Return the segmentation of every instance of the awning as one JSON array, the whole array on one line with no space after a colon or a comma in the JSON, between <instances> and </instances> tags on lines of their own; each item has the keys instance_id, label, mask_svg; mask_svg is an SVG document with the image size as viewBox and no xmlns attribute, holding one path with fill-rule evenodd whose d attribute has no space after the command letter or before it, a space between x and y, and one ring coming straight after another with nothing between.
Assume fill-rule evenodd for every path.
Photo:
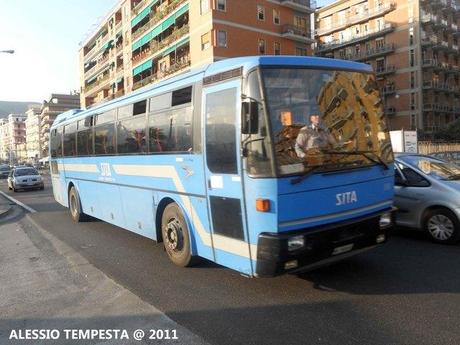
<instances>
[{"instance_id":1,"label":"awning","mask_svg":"<svg viewBox=\"0 0 460 345\"><path fill-rule=\"evenodd\" d=\"M86 83L89 84L96 79L97 79L97 75L94 76L88 80L87 81Z\"/></svg>"},{"instance_id":2,"label":"awning","mask_svg":"<svg viewBox=\"0 0 460 345\"><path fill-rule=\"evenodd\" d=\"M133 76L138 74L152 67L152 60L150 60L140 65L133 69Z\"/></svg>"},{"instance_id":3,"label":"awning","mask_svg":"<svg viewBox=\"0 0 460 345\"><path fill-rule=\"evenodd\" d=\"M151 10L151 5L149 5L133 19L132 19L131 23L131 27L133 27L143 20L144 18L150 14Z\"/></svg>"},{"instance_id":4,"label":"awning","mask_svg":"<svg viewBox=\"0 0 460 345\"><path fill-rule=\"evenodd\" d=\"M113 42L113 40L109 40L103 47L102 49L105 50L111 47Z\"/></svg>"},{"instance_id":5,"label":"awning","mask_svg":"<svg viewBox=\"0 0 460 345\"><path fill-rule=\"evenodd\" d=\"M189 10L189 4L187 4L181 8L177 11L175 15L175 19L177 19L178 18Z\"/></svg>"},{"instance_id":6,"label":"awning","mask_svg":"<svg viewBox=\"0 0 460 345\"><path fill-rule=\"evenodd\" d=\"M175 15L173 15L171 16L162 23L162 31L166 30L168 28L172 25L174 25L175 21Z\"/></svg>"},{"instance_id":7,"label":"awning","mask_svg":"<svg viewBox=\"0 0 460 345\"><path fill-rule=\"evenodd\" d=\"M172 46L163 52L163 57L178 49L179 48L189 42L189 37L187 37L187 38L183 40Z\"/></svg>"},{"instance_id":8,"label":"awning","mask_svg":"<svg viewBox=\"0 0 460 345\"><path fill-rule=\"evenodd\" d=\"M157 36L167 29L175 23L176 19L185 13L189 10L189 5L187 4L181 8L175 13L167 19L162 23L158 25L152 30L134 43L132 46L132 52L147 43L153 38Z\"/></svg>"}]
</instances>

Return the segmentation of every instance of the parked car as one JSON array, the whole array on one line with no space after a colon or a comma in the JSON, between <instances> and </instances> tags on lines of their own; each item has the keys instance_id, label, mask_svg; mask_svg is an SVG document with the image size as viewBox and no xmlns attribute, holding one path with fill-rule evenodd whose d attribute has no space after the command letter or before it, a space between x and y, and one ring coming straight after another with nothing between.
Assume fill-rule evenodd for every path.
<instances>
[{"instance_id":1,"label":"parked car","mask_svg":"<svg viewBox=\"0 0 460 345\"><path fill-rule=\"evenodd\" d=\"M20 189L39 189L44 190L44 183L42 178L36 169L29 167L20 166L22 167L17 167L10 171L8 178L8 188L15 192Z\"/></svg>"},{"instance_id":2,"label":"parked car","mask_svg":"<svg viewBox=\"0 0 460 345\"><path fill-rule=\"evenodd\" d=\"M424 231L430 235L434 242L452 244L458 242L460 238L460 167L448 162L425 155L404 153L395 155L395 205L398 209L396 216L396 224Z\"/></svg>"},{"instance_id":3,"label":"parked car","mask_svg":"<svg viewBox=\"0 0 460 345\"><path fill-rule=\"evenodd\" d=\"M431 153L430 156L447 161L453 163L457 165L460 165L460 152L458 151L447 151L445 152L441 152Z\"/></svg>"},{"instance_id":4,"label":"parked car","mask_svg":"<svg viewBox=\"0 0 460 345\"><path fill-rule=\"evenodd\" d=\"M9 165L5 164L1 164L3 165L0 165L0 178L7 178L9 174L10 170L10 169Z\"/></svg>"}]
</instances>

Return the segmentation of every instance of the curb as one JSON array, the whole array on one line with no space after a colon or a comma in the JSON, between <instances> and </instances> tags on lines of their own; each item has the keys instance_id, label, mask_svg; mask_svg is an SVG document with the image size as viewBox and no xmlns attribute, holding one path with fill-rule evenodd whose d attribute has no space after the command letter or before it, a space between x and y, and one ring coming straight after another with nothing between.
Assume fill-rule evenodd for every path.
<instances>
[{"instance_id":1,"label":"curb","mask_svg":"<svg viewBox=\"0 0 460 345\"><path fill-rule=\"evenodd\" d=\"M12 208L11 204L10 206L9 204L6 208L2 207L0 207L0 219L4 218L11 212Z\"/></svg>"},{"instance_id":2,"label":"curb","mask_svg":"<svg viewBox=\"0 0 460 345\"><path fill-rule=\"evenodd\" d=\"M0 190L0 195L2 196L11 202L21 207L27 211L32 213L36 213L37 211L14 198L1 191Z\"/></svg>"}]
</instances>

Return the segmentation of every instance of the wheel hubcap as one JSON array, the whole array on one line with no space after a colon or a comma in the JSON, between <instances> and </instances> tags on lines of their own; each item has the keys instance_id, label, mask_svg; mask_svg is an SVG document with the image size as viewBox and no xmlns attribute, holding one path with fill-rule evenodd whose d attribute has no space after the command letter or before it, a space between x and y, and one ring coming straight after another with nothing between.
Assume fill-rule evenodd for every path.
<instances>
[{"instance_id":1,"label":"wheel hubcap","mask_svg":"<svg viewBox=\"0 0 460 345\"><path fill-rule=\"evenodd\" d=\"M183 245L183 241L182 228L180 223L177 219L173 218L168 223L166 227L166 231L167 245L170 250L175 251L179 251L181 250Z\"/></svg>"},{"instance_id":2,"label":"wheel hubcap","mask_svg":"<svg viewBox=\"0 0 460 345\"><path fill-rule=\"evenodd\" d=\"M442 240L446 240L450 238L454 232L455 228L453 223L450 218L444 215L439 214L434 216L429 219L428 224L428 229L430 233L435 239Z\"/></svg>"}]
</instances>

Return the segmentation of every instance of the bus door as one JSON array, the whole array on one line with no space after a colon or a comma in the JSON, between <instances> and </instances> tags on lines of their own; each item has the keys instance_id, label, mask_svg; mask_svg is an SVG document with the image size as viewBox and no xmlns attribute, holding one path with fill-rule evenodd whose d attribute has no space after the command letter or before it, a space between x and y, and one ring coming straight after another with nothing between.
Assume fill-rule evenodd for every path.
<instances>
[{"instance_id":1,"label":"bus door","mask_svg":"<svg viewBox=\"0 0 460 345\"><path fill-rule=\"evenodd\" d=\"M216 262L248 274L252 274L249 248L245 220L245 215L240 161L240 137L239 133L240 123L241 101L240 93L241 85L241 79L206 88L203 93L204 129L205 172L209 220L212 232L212 240L215 258Z\"/></svg>"}]
</instances>

